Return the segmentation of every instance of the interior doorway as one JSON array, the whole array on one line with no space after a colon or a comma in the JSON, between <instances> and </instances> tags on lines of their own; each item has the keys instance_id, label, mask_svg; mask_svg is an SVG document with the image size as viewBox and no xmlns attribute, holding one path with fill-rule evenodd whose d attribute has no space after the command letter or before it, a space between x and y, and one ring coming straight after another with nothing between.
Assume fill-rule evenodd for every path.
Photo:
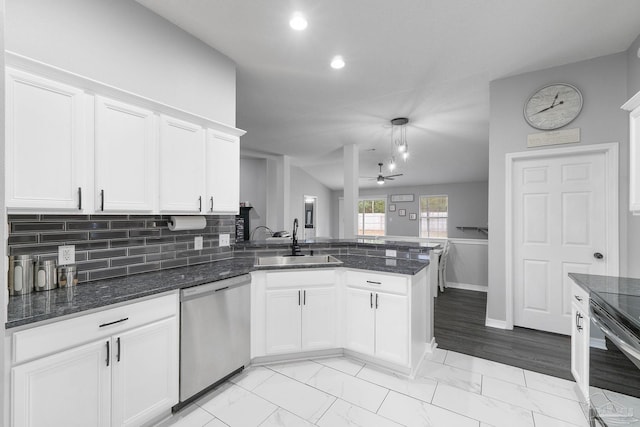
<instances>
[{"instance_id":1,"label":"interior doorway","mask_svg":"<svg viewBox=\"0 0 640 427\"><path fill-rule=\"evenodd\" d=\"M507 155L506 231L507 301L507 327L518 326L570 335L571 295L571 279L567 278L570 272L609 275L618 275L618 144L612 143L567 148L549 149Z\"/></svg>"}]
</instances>

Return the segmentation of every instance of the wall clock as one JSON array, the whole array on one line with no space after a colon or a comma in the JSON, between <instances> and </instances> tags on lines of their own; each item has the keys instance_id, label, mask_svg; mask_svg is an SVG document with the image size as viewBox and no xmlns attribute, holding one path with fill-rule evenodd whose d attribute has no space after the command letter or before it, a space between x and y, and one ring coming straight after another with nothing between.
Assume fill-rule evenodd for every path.
<instances>
[{"instance_id":1,"label":"wall clock","mask_svg":"<svg viewBox=\"0 0 640 427\"><path fill-rule=\"evenodd\" d=\"M560 128L572 122L580 113L583 105L583 100L581 92L572 85L561 83L544 86L532 94L526 102L524 108L524 116L526 120L532 127L542 130L552 130Z\"/></svg>"}]
</instances>

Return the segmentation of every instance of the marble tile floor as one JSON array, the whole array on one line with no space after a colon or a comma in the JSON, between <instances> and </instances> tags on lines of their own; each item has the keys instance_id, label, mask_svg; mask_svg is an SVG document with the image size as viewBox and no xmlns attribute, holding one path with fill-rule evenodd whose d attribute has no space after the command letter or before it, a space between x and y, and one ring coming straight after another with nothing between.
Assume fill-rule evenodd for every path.
<instances>
[{"instance_id":1,"label":"marble tile floor","mask_svg":"<svg viewBox=\"0 0 640 427\"><path fill-rule=\"evenodd\" d=\"M339 357L251 367L159 424L156 427L208 427L229 426L233 427L314 426L326 427L356 426L375 427L396 426L555 427L588 426L575 383L570 381L451 351L437 349L422 366L414 380L347 358ZM616 425L640 427L640 399L592 388L592 399L615 415Z\"/></svg>"}]
</instances>

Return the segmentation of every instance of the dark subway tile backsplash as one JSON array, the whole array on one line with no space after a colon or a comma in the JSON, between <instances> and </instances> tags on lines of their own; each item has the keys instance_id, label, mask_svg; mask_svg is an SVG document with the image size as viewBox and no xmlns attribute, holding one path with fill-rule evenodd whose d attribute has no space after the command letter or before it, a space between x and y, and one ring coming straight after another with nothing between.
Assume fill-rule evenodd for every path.
<instances>
[{"instance_id":1,"label":"dark subway tile backsplash","mask_svg":"<svg viewBox=\"0 0 640 427\"><path fill-rule=\"evenodd\" d=\"M233 215L221 216L206 216L207 223L205 229L173 232L168 230L169 216L149 215L8 215L9 226L8 249L9 255L19 255L26 254L45 259L57 259L58 245L75 245L79 281L83 282L202 263L228 258L232 256L232 247L218 248L219 233L229 233L233 242L235 220ZM194 240L196 236L203 236L203 250L194 250Z\"/></svg>"}]
</instances>

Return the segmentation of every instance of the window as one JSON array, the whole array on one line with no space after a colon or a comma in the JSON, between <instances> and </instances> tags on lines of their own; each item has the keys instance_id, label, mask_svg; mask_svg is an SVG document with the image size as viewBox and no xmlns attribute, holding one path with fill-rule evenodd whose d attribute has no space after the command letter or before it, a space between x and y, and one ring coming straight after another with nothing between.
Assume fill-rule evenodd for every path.
<instances>
[{"instance_id":1,"label":"window","mask_svg":"<svg viewBox=\"0 0 640 427\"><path fill-rule=\"evenodd\" d=\"M427 238L447 238L448 206L448 196L444 195L438 196L420 196L420 237Z\"/></svg>"},{"instance_id":2,"label":"window","mask_svg":"<svg viewBox=\"0 0 640 427\"><path fill-rule=\"evenodd\" d=\"M386 199L375 198L377 199L362 199L359 201L358 216L358 235L368 235L381 236L385 235L386 215Z\"/></svg>"}]
</instances>

